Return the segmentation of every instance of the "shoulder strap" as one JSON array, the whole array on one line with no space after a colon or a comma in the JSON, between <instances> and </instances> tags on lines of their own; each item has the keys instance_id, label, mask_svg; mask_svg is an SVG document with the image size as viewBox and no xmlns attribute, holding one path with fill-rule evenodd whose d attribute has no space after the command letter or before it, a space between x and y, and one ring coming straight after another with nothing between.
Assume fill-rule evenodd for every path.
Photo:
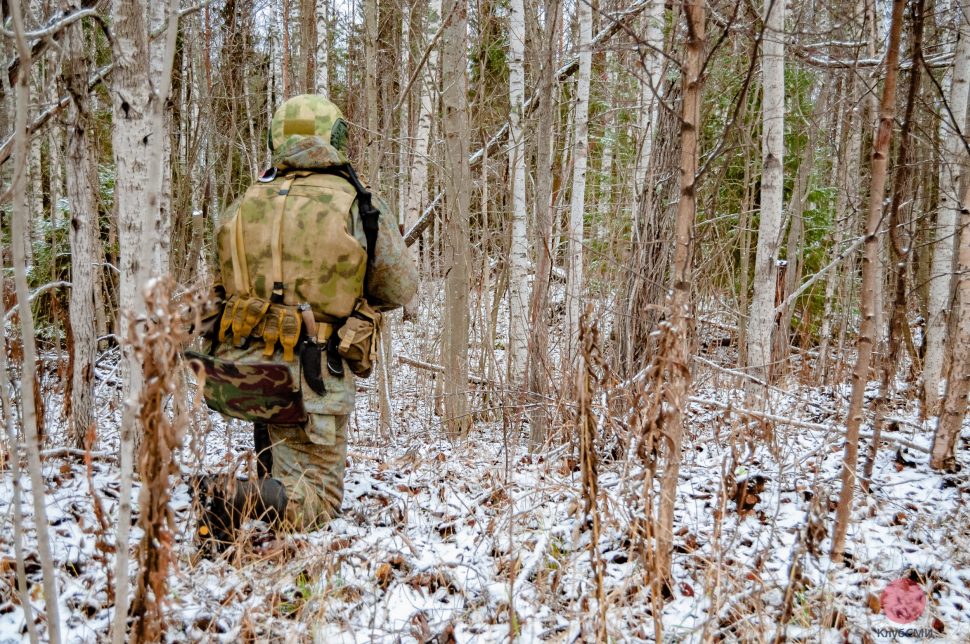
<instances>
[{"instance_id":1,"label":"shoulder strap","mask_svg":"<svg viewBox=\"0 0 970 644\"><path fill-rule=\"evenodd\" d=\"M381 211L373 205L371 192L363 185L350 163L347 163L330 169L329 173L343 177L352 185L357 193L358 212L362 222L367 246L367 266L368 272L374 260Z\"/></svg>"}]
</instances>

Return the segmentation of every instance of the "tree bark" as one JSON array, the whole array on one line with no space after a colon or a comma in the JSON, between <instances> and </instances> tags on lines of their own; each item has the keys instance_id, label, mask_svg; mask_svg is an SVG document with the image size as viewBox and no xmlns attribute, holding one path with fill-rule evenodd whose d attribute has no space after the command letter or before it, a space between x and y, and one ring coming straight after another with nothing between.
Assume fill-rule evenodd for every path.
<instances>
[{"instance_id":1,"label":"tree bark","mask_svg":"<svg viewBox=\"0 0 970 644\"><path fill-rule=\"evenodd\" d=\"M871 178L862 267L861 304L861 323L857 344L857 356L852 378L852 390L847 417L847 439L841 473L841 489L833 534L831 556L834 561L841 562L844 554L846 534L851 513L856 475L859 436L863 417L863 398L867 382L876 335L877 291L883 288L882 272L879 255L880 249L879 227L881 222L887 175L888 158L895 110L896 86L899 57L899 46L905 0L894 0L887 53L886 72L880 107L879 124L874 141L871 163Z\"/></svg>"},{"instance_id":2,"label":"tree bark","mask_svg":"<svg viewBox=\"0 0 970 644\"><path fill-rule=\"evenodd\" d=\"M592 12L589 3L581 1L577 3L579 34L578 48L579 64L575 106L573 114L573 142L572 146L573 164L570 211L567 235L568 239L568 256L566 294L566 349L561 366L564 371L574 362L578 348L579 325L584 302L583 251L585 240L584 222L587 163L589 151L589 129L588 125L592 55Z\"/></svg>"},{"instance_id":3,"label":"tree bark","mask_svg":"<svg viewBox=\"0 0 970 644\"><path fill-rule=\"evenodd\" d=\"M526 176L525 149L522 126L525 80L524 62L525 50L525 12L523 0L511 0L509 20L509 135L510 139L509 160L509 173L512 185L512 209L511 242L509 258L509 305L510 309L508 379L513 388L526 382L526 374L528 343L528 288L529 252L527 232Z\"/></svg>"},{"instance_id":4,"label":"tree bark","mask_svg":"<svg viewBox=\"0 0 970 644\"><path fill-rule=\"evenodd\" d=\"M696 176L698 171L701 99L704 79L700 76L705 46L705 4L703 0L690 0L684 7L688 35L685 67L683 71L683 97L681 133L680 195L677 211L671 285L667 302L671 320L661 328L660 353L665 353L663 374L666 393L660 407L670 406L661 414L661 430L666 439L665 463L661 479L661 493L657 531L657 573L662 576L662 583L670 586L674 514L682 453L684 418L691 378L689 360L692 331L690 323L691 313L692 264L696 210Z\"/></svg>"},{"instance_id":5,"label":"tree bark","mask_svg":"<svg viewBox=\"0 0 970 644\"><path fill-rule=\"evenodd\" d=\"M770 381L772 373L772 347L775 328L775 293L778 268L777 264L783 214L785 88L784 83L784 38L785 0L765 0L765 26L762 44L763 73L762 144L763 169L761 186L760 215L752 297L747 330L747 362L749 373L766 382Z\"/></svg>"},{"instance_id":6,"label":"tree bark","mask_svg":"<svg viewBox=\"0 0 970 644\"><path fill-rule=\"evenodd\" d=\"M94 363L96 350L95 303L95 268L98 214L96 165L92 138L93 124L88 87L89 65L82 24L76 23L65 31L62 77L71 99L67 124L67 188L70 206L71 290L69 310L73 341L71 348L71 396L68 434L70 445L83 449L89 427L94 423L93 409ZM71 10L78 9L76 1Z\"/></svg>"},{"instance_id":7,"label":"tree bark","mask_svg":"<svg viewBox=\"0 0 970 644\"><path fill-rule=\"evenodd\" d=\"M29 70L31 55L24 33L24 25L19 2L11 2L8 7L16 45L23 69L17 78L14 90L15 109L14 122L14 166L12 184L11 251L17 300L20 304L19 311L23 357L21 388L21 420L27 457L38 552L42 569L48 639L55 644L60 643L60 596L53 563L46 508L46 483L43 476L40 454L40 430L35 396L37 387L35 331L29 299L27 276L26 247L28 224L27 177L29 136L27 130L27 120L30 101ZM12 441L12 460L20 458ZM10 408L5 406L5 414L10 415ZM4 345L0 350L7 351Z\"/></svg>"},{"instance_id":8,"label":"tree bark","mask_svg":"<svg viewBox=\"0 0 970 644\"><path fill-rule=\"evenodd\" d=\"M948 102L953 121L944 109L941 127L941 137L944 148L939 182L940 188L940 205L937 215L935 242L932 256L923 380L924 414L929 418L939 414L940 382L945 362L948 322L953 280L953 261L958 238L957 223L960 213L960 192L970 161L967 157L965 145L968 99L970 88L970 6L965 2L956 2L952 5L959 8L955 20L957 27L957 39Z\"/></svg>"},{"instance_id":9,"label":"tree bark","mask_svg":"<svg viewBox=\"0 0 970 644\"><path fill-rule=\"evenodd\" d=\"M550 365L548 361L548 320L550 275L553 267L552 248L553 209L552 202L553 183L552 166L554 159L552 140L557 112L553 103L553 93L556 76L556 49L561 21L561 0L548 0L545 4L545 19L538 92L539 110L535 135L537 142L536 164L535 225L536 263L535 274L529 306L529 319L532 331L529 337L529 393L535 403L530 414L530 440L533 447L545 442L547 431L547 419L545 407L540 403L545 401L550 374Z\"/></svg>"},{"instance_id":10,"label":"tree bark","mask_svg":"<svg viewBox=\"0 0 970 644\"><path fill-rule=\"evenodd\" d=\"M327 0L317 0L316 7L316 75L314 92L329 97L330 92L329 81L329 49L328 4Z\"/></svg>"},{"instance_id":11,"label":"tree bark","mask_svg":"<svg viewBox=\"0 0 970 644\"><path fill-rule=\"evenodd\" d=\"M957 278L957 290L956 299L958 303L953 312L956 317L954 332L949 349L952 354L945 393L942 403L942 409L932 447L930 465L935 469L943 469L955 464L955 445L960 433L967 410L970 387L970 186L963 196L959 223L960 231Z\"/></svg>"},{"instance_id":12,"label":"tree bark","mask_svg":"<svg viewBox=\"0 0 970 644\"><path fill-rule=\"evenodd\" d=\"M445 147L444 167L445 171L444 237L445 303L442 349L445 370L444 405L446 431L453 438L465 436L470 428L470 418L467 412L467 399L469 324L468 298L469 288L469 187L471 179L468 155L469 121L467 89L467 0L447 0L443 5L443 13L449 16L442 38L442 128Z\"/></svg>"}]
</instances>

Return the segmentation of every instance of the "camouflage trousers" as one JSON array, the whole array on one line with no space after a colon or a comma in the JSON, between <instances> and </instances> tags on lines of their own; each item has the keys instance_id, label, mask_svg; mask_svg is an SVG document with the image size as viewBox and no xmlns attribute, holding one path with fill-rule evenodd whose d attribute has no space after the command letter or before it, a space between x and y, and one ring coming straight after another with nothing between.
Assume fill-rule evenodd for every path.
<instances>
[{"instance_id":1,"label":"camouflage trousers","mask_svg":"<svg viewBox=\"0 0 970 644\"><path fill-rule=\"evenodd\" d=\"M293 529L302 531L324 526L337 515L341 506L344 489L344 475L347 449L346 434L349 416L345 415L338 416L311 414L307 424L313 427L273 426L268 427L273 459L272 476L282 482L286 489L288 497L286 516L287 522Z\"/></svg>"},{"instance_id":2,"label":"camouflage trousers","mask_svg":"<svg viewBox=\"0 0 970 644\"><path fill-rule=\"evenodd\" d=\"M295 383L299 383L300 394L309 417L304 426L268 426L273 459L272 475L284 484L288 496L287 519L293 528L301 531L321 527L331 520L339 512L343 496L348 418L354 407L355 391L354 377L344 364L344 376L334 376L324 369L322 375L326 391L321 394L314 392L307 382L298 362L284 362L278 349L270 360L288 365ZM245 348L217 347L216 356L222 359L246 362L263 362L267 360L262 351L263 341L255 341Z\"/></svg>"}]
</instances>

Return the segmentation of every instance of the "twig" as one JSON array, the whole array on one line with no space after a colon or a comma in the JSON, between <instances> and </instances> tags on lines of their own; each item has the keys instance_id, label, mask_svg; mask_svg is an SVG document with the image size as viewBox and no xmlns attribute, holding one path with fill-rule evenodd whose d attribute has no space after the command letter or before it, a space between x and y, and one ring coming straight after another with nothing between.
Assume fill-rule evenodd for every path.
<instances>
[{"instance_id":1,"label":"twig","mask_svg":"<svg viewBox=\"0 0 970 644\"><path fill-rule=\"evenodd\" d=\"M844 434L846 430L842 427L797 420L793 418L751 410L714 400L689 395L688 401L694 404L718 408L735 414L741 417L748 417L789 426L815 430L830 433ZM931 451L927 448L902 438L890 437L884 435L880 438L928 455ZM861 432L860 437L868 439L874 438L872 433Z\"/></svg>"},{"instance_id":2,"label":"twig","mask_svg":"<svg viewBox=\"0 0 970 644\"><path fill-rule=\"evenodd\" d=\"M65 287L70 288L72 284L67 281L55 281L43 285L31 292L28 298L28 302L33 302L36 297L47 291L60 287ZM4 315L4 322L8 324L11 320L14 313L18 310L19 302L13 304L8 312Z\"/></svg>"},{"instance_id":3,"label":"twig","mask_svg":"<svg viewBox=\"0 0 970 644\"><path fill-rule=\"evenodd\" d=\"M440 365L420 361L399 355L398 362L403 364L437 373L444 373L444 368ZM468 379L472 383L485 385L492 384L489 380L477 375L469 374Z\"/></svg>"}]
</instances>

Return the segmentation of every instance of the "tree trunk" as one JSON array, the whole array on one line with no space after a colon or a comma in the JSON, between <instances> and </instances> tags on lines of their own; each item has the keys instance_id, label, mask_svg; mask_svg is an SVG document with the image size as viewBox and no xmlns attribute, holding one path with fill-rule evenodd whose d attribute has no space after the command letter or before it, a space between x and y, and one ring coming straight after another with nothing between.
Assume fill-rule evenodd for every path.
<instances>
[{"instance_id":1,"label":"tree trunk","mask_svg":"<svg viewBox=\"0 0 970 644\"><path fill-rule=\"evenodd\" d=\"M857 344L857 356L852 378L852 390L847 418L847 432L845 453L841 473L841 489L832 541L832 560L842 562L848 525L850 520L856 475L859 436L863 417L863 397L868 380L873 347L876 340L876 291L883 288L881 265L879 260L880 240L878 234L882 213L887 174L888 159L895 109L896 85L899 57L899 45L905 0L894 0L886 63L886 74L880 107L879 125L874 142L871 163L871 178L862 270L861 303L861 323Z\"/></svg>"},{"instance_id":2,"label":"tree trunk","mask_svg":"<svg viewBox=\"0 0 970 644\"><path fill-rule=\"evenodd\" d=\"M467 64L467 0L447 0L443 5L443 13L449 16L442 36L442 130L445 146L444 170L445 174L444 237L445 303L442 346L444 374L444 405L446 430L451 437L464 437L470 428L470 419L467 412L468 354L469 235L470 171L468 156L469 121L466 72Z\"/></svg>"},{"instance_id":3,"label":"tree trunk","mask_svg":"<svg viewBox=\"0 0 970 644\"><path fill-rule=\"evenodd\" d=\"M583 292L583 246L585 242L584 222L587 163L589 148L589 132L588 123L592 53L592 11L588 2L577 2L579 32L579 66L573 122L574 130L572 150L573 156L573 169L570 210L568 228L568 258L566 288L566 351L562 359L562 369L566 371L576 358L580 319L584 303Z\"/></svg>"},{"instance_id":4,"label":"tree trunk","mask_svg":"<svg viewBox=\"0 0 970 644\"><path fill-rule=\"evenodd\" d=\"M661 327L660 350L664 388L668 391L661 402L660 430L666 438L665 462L661 482L661 493L656 540L657 546L657 572L662 578L661 583L671 586L671 560L673 548L673 528L684 428L684 414L690 382L689 358L692 330L690 325L694 226L696 215L696 178L699 158L700 108L703 80L700 75L705 45L705 4L703 0L691 0L684 7L688 35L686 63L683 73L683 98L681 132L680 193L677 211L671 285L667 302L671 320Z\"/></svg>"},{"instance_id":5,"label":"tree trunk","mask_svg":"<svg viewBox=\"0 0 970 644\"><path fill-rule=\"evenodd\" d=\"M37 357L34 326L29 299L27 276L26 248L28 225L27 178L28 144L27 118L30 103L29 70L31 55L24 33L24 26L19 2L10 2L9 9L18 54L23 68L18 76L14 91L15 104L14 129L14 167L12 183L11 251L21 330L23 353L20 411L31 487L38 554L42 568L48 639L55 644L60 643L60 596L53 563L46 508L46 488L40 456L40 430L35 396L38 383L36 369ZM19 454L14 450L11 459L19 459ZM11 412L9 407L5 407L5 414L9 416ZM16 443L11 443L11 448L15 450ZM7 351L4 345L0 350Z\"/></svg>"},{"instance_id":6,"label":"tree trunk","mask_svg":"<svg viewBox=\"0 0 970 644\"><path fill-rule=\"evenodd\" d=\"M511 244L509 260L509 296L510 316L508 349L509 353L508 379L513 388L526 382L526 373L528 341L528 287L529 255L527 232L526 175L525 150L522 128L525 80L524 66L525 44L525 13L523 0L511 0L509 20L509 125L509 173L512 183L512 207Z\"/></svg>"},{"instance_id":7,"label":"tree trunk","mask_svg":"<svg viewBox=\"0 0 970 644\"><path fill-rule=\"evenodd\" d=\"M316 7L316 76L314 92L329 98L330 93L329 80L329 39L328 16L328 0L317 0Z\"/></svg>"},{"instance_id":8,"label":"tree trunk","mask_svg":"<svg viewBox=\"0 0 970 644\"><path fill-rule=\"evenodd\" d=\"M115 69L112 80L113 122L112 144L116 168L115 203L118 219L120 259L119 335L122 339L123 394L125 402L121 430L120 467L121 485L116 564L117 593L112 637L116 644L121 644L126 636L129 580L128 569L131 504L131 486L136 438L141 435L139 402L143 385L141 365L127 339L131 322L145 315L144 288L157 264L154 259L159 240L165 184L162 156L166 140L164 123L175 44L178 14L177 0L170 0L166 36L160 76L153 78L147 25L148 8L143 0L115 0L112 5L112 22L114 27ZM157 82L159 88L153 91L153 81Z\"/></svg>"},{"instance_id":9,"label":"tree trunk","mask_svg":"<svg viewBox=\"0 0 970 644\"><path fill-rule=\"evenodd\" d=\"M932 447L930 465L937 470L952 466L955 461L955 445L960 433L967 410L970 387L970 187L963 196L961 212L956 299L958 303L953 312L956 317L953 337L948 350L952 353L945 395L942 402L942 409Z\"/></svg>"},{"instance_id":10,"label":"tree trunk","mask_svg":"<svg viewBox=\"0 0 970 644\"><path fill-rule=\"evenodd\" d=\"M763 70L762 146L763 170L761 186L760 213L752 298L747 329L747 367L752 375L768 382L771 376L772 341L775 328L775 296L778 253L780 244L783 204L783 180L785 88L784 83L784 40L785 0L764 0L766 16L762 47Z\"/></svg>"},{"instance_id":11,"label":"tree trunk","mask_svg":"<svg viewBox=\"0 0 970 644\"><path fill-rule=\"evenodd\" d=\"M553 103L556 68L556 49L561 20L561 0L548 0L545 4L545 20L539 80L539 110L535 135L537 140L537 171L535 203L535 231L533 235L536 245L536 268L529 308L529 319L532 330L529 340L529 391L534 403L530 416L530 439L533 446L543 444L547 434L547 417L545 407L540 403L545 401L550 371L548 360L548 320L550 276L553 266L552 230L553 226L552 192L553 188L552 166L554 161L552 139L557 112Z\"/></svg>"},{"instance_id":12,"label":"tree trunk","mask_svg":"<svg viewBox=\"0 0 970 644\"><path fill-rule=\"evenodd\" d=\"M413 141L413 161L410 174L410 183L404 217L406 229L410 230L416 225L422 213L422 208L428 197L428 157L434 109L437 103L438 48L431 40L437 32L440 24L441 0L430 0L425 20L424 32L426 36L425 46L430 48L422 77L419 105ZM417 262L419 253L419 244L414 244L412 253Z\"/></svg>"},{"instance_id":13,"label":"tree trunk","mask_svg":"<svg viewBox=\"0 0 970 644\"><path fill-rule=\"evenodd\" d=\"M83 448L88 430L94 421L93 409L94 364L96 349L95 306L95 269L98 213L96 164L92 136L94 125L92 118L88 88L89 66L82 25L78 23L66 29L64 47L65 56L62 66L63 81L72 99L68 114L67 137L67 183L70 212L71 281L70 314L73 342L71 348L71 394L68 436L71 444L77 448ZM78 9L76 2L72 10Z\"/></svg>"},{"instance_id":14,"label":"tree trunk","mask_svg":"<svg viewBox=\"0 0 970 644\"><path fill-rule=\"evenodd\" d=\"M935 243L933 249L929 290L929 312L926 331L926 348L923 376L924 415L931 417L939 415L940 380L944 367L947 343L948 315L951 303L955 246L958 237L956 224L959 216L961 183L967 173L968 161L965 144L968 103L968 91L970 87L970 7L964 2L954 2L953 7L959 7L955 21L958 32L948 102L952 119L944 109L941 127L941 138L944 146L940 177L940 205L937 215Z\"/></svg>"}]
</instances>

